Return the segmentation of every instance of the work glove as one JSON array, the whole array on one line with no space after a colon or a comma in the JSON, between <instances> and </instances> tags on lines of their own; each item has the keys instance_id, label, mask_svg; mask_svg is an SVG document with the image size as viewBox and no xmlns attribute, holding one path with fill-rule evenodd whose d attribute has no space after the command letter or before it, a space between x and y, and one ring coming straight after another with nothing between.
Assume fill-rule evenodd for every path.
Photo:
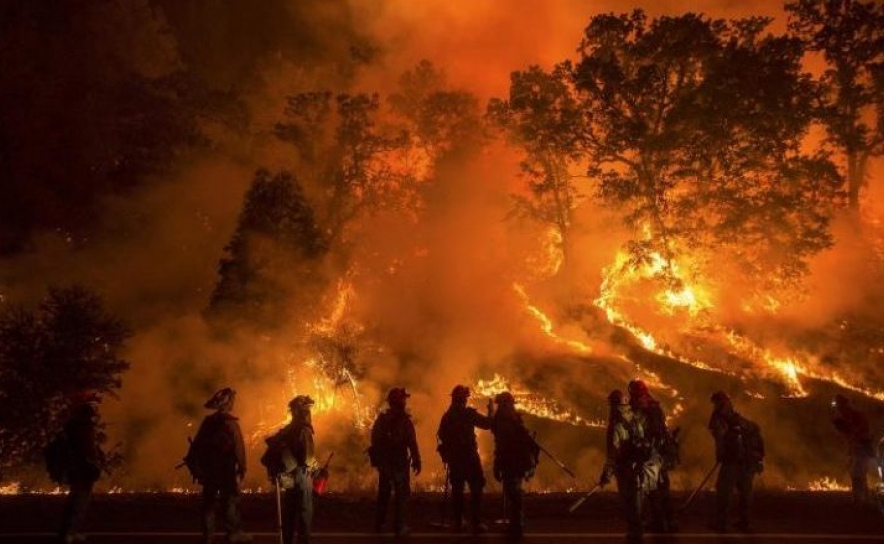
<instances>
[{"instance_id":1,"label":"work glove","mask_svg":"<svg viewBox=\"0 0 884 544\"><path fill-rule=\"evenodd\" d=\"M418 461L412 463L412 469L415 475L416 476L420 474L421 472L421 463Z\"/></svg>"}]
</instances>

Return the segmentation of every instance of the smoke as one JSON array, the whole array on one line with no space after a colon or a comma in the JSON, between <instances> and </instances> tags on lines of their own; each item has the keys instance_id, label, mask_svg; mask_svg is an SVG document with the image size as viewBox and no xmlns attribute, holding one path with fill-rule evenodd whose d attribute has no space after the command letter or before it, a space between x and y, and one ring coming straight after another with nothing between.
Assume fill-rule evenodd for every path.
<instances>
[{"instance_id":1,"label":"smoke","mask_svg":"<svg viewBox=\"0 0 884 544\"><path fill-rule=\"evenodd\" d=\"M698 370L661 355L646 354L591 303L626 234L613 211L586 204L579 212L567 275L535 277L528 259L544 258L543 229L509 220L512 193L521 188L515 152L495 143L477 154L452 155L436 167L418 217L391 208L364 219L349 255L352 268L329 263L329 291L317 294L325 317L331 314L340 280L353 286L344 317L352 327L353 365L361 372L357 384L324 382L321 372L303 364L316 356L309 339L311 318L295 309L293 319L270 332L238 331L221 336L203 318L218 270L255 169L299 168L290 149L273 137L273 126L282 118L286 96L304 90L391 92L401 73L426 57L445 71L450 85L484 98L507 95L510 72L536 63L546 66L573 56L585 25L593 14L633 9L623 2L574 0L564 2L472 3L391 1L381 3L354 1L323 8L323 2L274 2L297 21L320 21L294 45L271 41L252 51L235 39L233 22L204 21L229 30L213 36L208 48L197 43L201 27L185 26L186 16L164 4L171 28L194 35L163 52L176 58L145 57L145 66L186 66L216 87L236 94L246 120L236 126L204 119L213 146L179 150L168 174L155 174L130 192L104 198L96 227L87 235L52 232L40 234L30 252L2 260L0 286L9 300L35 300L51 284L80 282L96 289L136 330L125 355L132 363L119 397L102 406L112 441L123 441L127 464L109 485L142 488L189 486L186 473L173 471L205 411L201 405L215 389L228 385L238 390L236 411L251 445L248 487L267 486L258 464L263 436L285 420L287 400L297 391L322 397L315 419L319 452L336 451L333 489L365 487L365 430L359 418L382 408L389 387L406 385L427 468L418 485L436 485L441 466L435 454L435 430L452 386L500 373L515 384L552 399L591 422L606 418L605 394L634 377L660 378L654 390L667 410L687 409L676 421L685 429L682 485L696 483L711 458L711 445L704 431L708 392L721 388L731 391L746 414L769 429L771 467L764 483L781 488L813 475L791 444L827 437L825 423L808 434L806 421L828 415L809 399L753 399L738 378ZM868 298L865 244L854 244L850 226L838 225L836 246L813 261L807 296L786 307L767 336L827 325L833 317L862 306ZM596 476L603 459L603 434L599 429L528 417L544 444L574 466L586 483ZM693 3L690 9L720 18L756 14L778 16L774 29L782 28L782 13L769 2L706 2ZM589 345L587 354L552 339L512 286L522 284L530 302L548 316L558 336ZM759 334L770 324L725 307L723 321ZM535 484L538 488L575 486L550 463L544 463ZM682 4L674 1L647 4L650 15L681 13ZM219 60L213 51L229 39L228 48L239 52L234 66ZM673 321L653 315L642 325L664 331ZM483 459L490 459L488 438L482 437ZM830 445L822 454L837 457Z\"/></svg>"}]
</instances>

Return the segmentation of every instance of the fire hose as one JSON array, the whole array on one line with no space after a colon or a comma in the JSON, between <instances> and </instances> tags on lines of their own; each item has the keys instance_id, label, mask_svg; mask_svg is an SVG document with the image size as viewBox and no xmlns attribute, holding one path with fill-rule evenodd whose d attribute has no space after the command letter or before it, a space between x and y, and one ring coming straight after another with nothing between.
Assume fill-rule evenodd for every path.
<instances>
[{"instance_id":1,"label":"fire hose","mask_svg":"<svg viewBox=\"0 0 884 544\"><path fill-rule=\"evenodd\" d=\"M602 489L603 485L600 481L587 493L572 504L568 511L570 513L574 513L580 506L597 492Z\"/></svg>"},{"instance_id":2,"label":"fire hose","mask_svg":"<svg viewBox=\"0 0 884 544\"><path fill-rule=\"evenodd\" d=\"M577 479L576 474L572 471L562 462L558 459L544 447L532 436L532 439L541 452L547 456L558 466L573 479Z\"/></svg>"},{"instance_id":3,"label":"fire hose","mask_svg":"<svg viewBox=\"0 0 884 544\"><path fill-rule=\"evenodd\" d=\"M721 462L716 462L715 464L709 471L695 490L691 494L682 506L679 511L681 513L685 513L692 504L699 492L703 489L717 469L719 468Z\"/></svg>"}]
</instances>

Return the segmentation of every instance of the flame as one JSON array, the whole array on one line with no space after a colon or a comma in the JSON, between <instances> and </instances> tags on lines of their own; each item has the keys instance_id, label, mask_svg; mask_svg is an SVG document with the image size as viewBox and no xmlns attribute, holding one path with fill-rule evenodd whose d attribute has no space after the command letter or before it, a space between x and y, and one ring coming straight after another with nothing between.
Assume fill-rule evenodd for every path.
<instances>
[{"instance_id":1,"label":"flame","mask_svg":"<svg viewBox=\"0 0 884 544\"><path fill-rule=\"evenodd\" d=\"M850 491L850 487L839 483L836 479L825 476L810 482L803 488L798 488L791 486L786 487L788 491L800 491L823 492L837 492Z\"/></svg>"},{"instance_id":2,"label":"flame","mask_svg":"<svg viewBox=\"0 0 884 544\"><path fill-rule=\"evenodd\" d=\"M542 237L540 250L528 256L525 260L527 267L535 279L540 279L553 277L560 271L565 259L563 248L563 238L559 229L554 227L549 227Z\"/></svg>"},{"instance_id":3,"label":"flame","mask_svg":"<svg viewBox=\"0 0 884 544\"><path fill-rule=\"evenodd\" d=\"M515 398L520 410L535 417L566 423L576 426L583 426L604 428L607 423L601 420L588 420L569 409L562 406L555 400L543 395L533 392L521 385L515 385L495 372L493 377L487 380L479 379L471 388L480 396L491 397L508 390Z\"/></svg>"},{"instance_id":4,"label":"flame","mask_svg":"<svg viewBox=\"0 0 884 544\"><path fill-rule=\"evenodd\" d=\"M12 482L5 485L0 485L0 495L17 495L21 493L21 484L18 482Z\"/></svg>"},{"instance_id":5,"label":"flame","mask_svg":"<svg viewBox=\"0 0 884 544\"><path fill-rule=\"evenodd\" d=\"M585 354L592 351L591 347L579 341L564 338L555 333L552 321L544 312L534 305L532 305L524 287L517 283L512 284L513 289L521 299L527 311L539 321L541 329L546 336L550 338L556 343L567 347L579 353Z\"/></svg>"},{"instance_id":6,"label":"flame","mask_svg":"<svg viewBox=\"0 0 884 544\"><path fill-rule=\"evenodd\" d=\"M366 405L357 379L352 370L340 361L329 361L318 349L315 354L295 363L290 363L286 373L286 383L285 394L265 403L261 411L265 414L259 421L249 439L250 444L258 444L262 438L291 420L291 414L279 406L286 406L289 400L298 395L308 395L315 401L311 413L315 416L333 415L350 418L357 429L364 429L369 426L375 415L373 410ZM350 305L355 296L355 289L347 277L338 282L329 314L306 327L308 339L336 339L346 336L356 336L364 329L361 324L345 320ZM275 417L271 414L285 413L285 417ZM290 355L287 359L292 360L296 356Z\"/></svg>"},{"instance_id":7,"label":"flame","mask_svg":"<svg viewBox=\"0 0 884 544\"><path fill-rule=\"evenodd\" d=\"M609 322L629 331L645 349L700 369L735 376L742 376L735 370L711 365L704 361L686 358L665 347L648 331L638 326L619 311L617 302L624 298L623 292L627 286L668 278L665 287L659 289L654 296L661 314L669 316L683 315L687 319L685 327L688 331L695 330L698 321L706 335L717 336L738 357L753 364L765 375L782 383L786 389L785 397L805 397L809 395L801 379L821 380L874 399L884 401L884 391L870 389L857 385L836 372L823 368L814 358L797 354L776 354L746 337L724 327L708 324L708 311L714 308L714 302L709 289L690 283L682 270L691 269L674 259L667 260L657 252L652 252L646 261L636 264L625 251L620 250L616 255L613 263L604 269L598 297L593 303L604 311ZM757 306L769 313L777 313L782 303L772 296L763 294L744 304L744 310L754 311ZM643 229L645 241L651 240L652 230L647 225ZM753 396L762 396L756 392Z\"/></svg>"}]
</instances>

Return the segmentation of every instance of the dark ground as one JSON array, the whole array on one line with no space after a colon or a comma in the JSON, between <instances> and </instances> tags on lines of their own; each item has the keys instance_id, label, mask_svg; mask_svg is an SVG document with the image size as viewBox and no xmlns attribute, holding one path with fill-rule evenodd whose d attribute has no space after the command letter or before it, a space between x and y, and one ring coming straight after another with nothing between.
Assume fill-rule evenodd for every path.
<instances>
[{"instance_id":1,"label":"dark ground","mask_svg":"<svg viewBox=\"0 0 884 544\"><path fill-rule=\"evenodd\" d=\"M847 493L765 493L756 494L753 534L714 535L706 527L712 506L713 494L703 493L682 520L678 536L648 535L645 540L652 542L812 542L884 541L884 516L875 512L857 512L852 507ZM198 542L198 496L175 494L115 494L96 496L91 508L87 524L91 542L108 543ZM580 495L550 494L530 494L526 499L527 542L622 542L623 524L615 494L601 492L586 502L575 515L567 515L568 506ZM402 541L396 538L372 536L373 502L370 496L330 495L317 499L314 536L320 542L371 541ZM0 496L0 543L52 542L49 534L58 522L64 497L43 495ZM411 512L412 540L455 541L472 539L467 536L456 535L435 526L441 515L439 494L420 494L413 497ZM255 541L261 543L279 542L273 533L275 526L275 496L268 494L244 495L242 507L245 528L256 535ZM502 516L500 495L490 495L486 503L486 515L491 521ZM492 530L482 541L500 539L492 522ZM675 495L676 504L681 504L686 496Z\"/></svg>"}]
</instances>

